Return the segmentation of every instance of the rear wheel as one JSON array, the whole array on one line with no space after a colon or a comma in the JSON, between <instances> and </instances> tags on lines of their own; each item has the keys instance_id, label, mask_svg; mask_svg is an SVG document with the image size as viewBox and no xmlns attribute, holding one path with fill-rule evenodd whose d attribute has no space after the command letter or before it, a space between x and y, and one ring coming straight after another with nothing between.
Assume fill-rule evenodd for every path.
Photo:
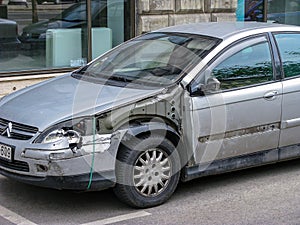
<instances>
[{"instance_id":1,"label":"rear wheel","mask_svg":"<svg viewBox=\"0 0 300 225\"><path fill-rule=\"evenodd\" d=\"M139 142L136 141L126 142L120 150L117 158L118 162L116 166L117 184L114 190L115 193L118 198L125 203L135 207L143 208L155 206L163 203L168 200L175 190L179 181L180 171L180 163L179 156L174 146L170 141L159 136L152 136L140 140Z\"/></svg>"}]
</instances>

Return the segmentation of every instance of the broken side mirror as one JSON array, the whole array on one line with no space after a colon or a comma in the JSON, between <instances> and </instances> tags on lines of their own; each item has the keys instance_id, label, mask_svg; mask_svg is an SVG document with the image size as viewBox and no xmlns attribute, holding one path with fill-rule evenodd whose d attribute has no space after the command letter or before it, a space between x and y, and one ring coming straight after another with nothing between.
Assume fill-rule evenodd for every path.
<instances>
[{"instance_id":1,"label":"broken side mirror","mask_svg":"<svg viewBox=\"0 0 300 225\"><path fill-rule=\"evenodd\" d=\"M203 79L201 83L190 87L191 89L190 88L191 95L198 95L203 96L207 94L211 94L220 92L220 88L221 84L216 77L212 76L211 70L207 69L204 73Z\"/></svg>"},{"instance_id":2,"label":"broken side mirror","mask_svg":"<svg viewBox=\"0 0 300 225\"><path fill-rule=\"evenodd\" d=\"M220 91L220 83L217 78L213 77L211 77L207 79L206 84L202 85L200 88L200 90L204 93L215 93L219 91Z\"/></svg>"}]
</instances>

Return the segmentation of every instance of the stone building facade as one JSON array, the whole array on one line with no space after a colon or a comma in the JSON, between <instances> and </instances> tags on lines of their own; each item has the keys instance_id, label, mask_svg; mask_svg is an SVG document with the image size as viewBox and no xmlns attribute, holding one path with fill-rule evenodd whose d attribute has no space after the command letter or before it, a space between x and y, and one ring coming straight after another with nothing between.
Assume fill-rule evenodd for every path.
<instances>
[{"instance_id":1,"label":"stone building facade","mask_svg":"<svg viewBox=\"0 0 300 225\"><path fill-rule=\"evenodd\" d=\"M136 34L140 34L158 29L164 27L189 23L204 22L229 21L236 21L236 16L235 12L237 7L237 0L136 0Z\"/></svg>"}]
</instances>

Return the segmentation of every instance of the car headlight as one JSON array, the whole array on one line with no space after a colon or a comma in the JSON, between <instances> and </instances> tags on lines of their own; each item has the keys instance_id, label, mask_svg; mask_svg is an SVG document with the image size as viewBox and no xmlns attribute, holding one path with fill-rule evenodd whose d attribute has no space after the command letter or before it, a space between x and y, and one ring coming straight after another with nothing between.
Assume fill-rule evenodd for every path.
<instances>
[{"instance_id":1,"label":"car headlight","mask_svg":"<svg viewBox=\"0 0 300 225\"><path fill-rule=\"evenodd\" d=\"M82 145L82 140L84 136L88 136L92 135L96 133L93 123L93 119L91 118L82 118L80 119L76 119L67 121L56 125L52 127L51 127L40 134L34 142L44 144L55 143L63 141L68 141L70 148L79 147Z\"/></svg>"},{"instance_id":2,"label":"car headlight","mask_svg":"<svg viewBox=\"0 0 300 225\"><path fill-rule=\"evenodd\" d=\"M31 38L31 34L24 31L21 36L24 38Z\"/></svg>"},{"instance_id":3,"label":"car headlight","mask_svg":"<svg viewBox=\"0 0 300 225\"><path fill-rule=\"evenodd\" d=\"M67 139L70 145L71 144L76 144L80 143L81 139L81 135L76 131L74 130L70 130L58 129L49 133L44 139L42 143L51 143L55 142L60 141L63 139Z\"/></svg>"}]
</instances>

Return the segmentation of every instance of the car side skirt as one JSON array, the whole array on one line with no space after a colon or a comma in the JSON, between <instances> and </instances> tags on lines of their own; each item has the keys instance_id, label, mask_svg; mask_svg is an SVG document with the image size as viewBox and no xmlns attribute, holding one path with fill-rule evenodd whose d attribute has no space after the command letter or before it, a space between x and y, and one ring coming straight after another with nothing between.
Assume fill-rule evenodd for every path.
<instances>
[{"instance_id":1,"label":"car side skirt","mask_svg":"<svg viewBox=\"0 0 300 225\"><path fill-rule=\"evenodd\" d=\"M257 166L269 164L292 159L300 158L300 144L284 147L277 149L273 149L236 157L214 161L210 163L206 163L200 164L193 166L184 168L184 172L181 180L185 182L196 178L212 175L215 175L242 169L249 168Z\"/></svg>"}]
</instances>

